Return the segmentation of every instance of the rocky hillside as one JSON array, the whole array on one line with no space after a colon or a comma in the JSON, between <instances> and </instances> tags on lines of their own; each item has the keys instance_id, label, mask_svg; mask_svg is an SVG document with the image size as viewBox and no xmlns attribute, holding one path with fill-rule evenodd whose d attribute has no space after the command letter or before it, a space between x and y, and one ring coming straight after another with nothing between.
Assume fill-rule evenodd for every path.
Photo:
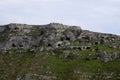
<instances>
[{"instance_id":1,"label":"rocky hillside","mask_svg":"<svg viewBox=\"0 0 120 80\"><path fill-rule=\"evenodd\" d=\"M86 30L82 30L79 26L70 26L57 23L52 23L45 25L34 25L20 24L10 23L12 24L5 25L1 25L0 28L0 80L94 80L119 80L120 78L120 36L111 34L109 34L94 32Z\"/></svg>"},{"instance_id":2,"label":"rocky hillside","mask_svg":"<svg viewBox=\"0 0 120 80\"><path fill-rule=\"evenodd\" d=\"M120 39L120 37L116 35L108 34L98 33L85 30L83 30L78 26L69 26L57 23L52 23L45 25L35 25L19 24L15 24L13 23L11 24L0 26L0 49L1 53L2 51L4 52L15 49L31 49L35 47L39 47L41 51L46 50L60 48L65 48L74 47L75 43L76 45L79 44L84 43L89 46L93 45L94 44L104 44L110 47L112 47L116 49L120 49L119 43Z\"/></svg>"},{"instance_id":3,"label":"rocky hillside","mask_svg":"<svg viewBox=\"0 0 120 80\"><path fill-rule=\"evenodd\" d=\"M29 49L33 47L41 47L41 48L45 47L58 48L63 46L67 46L66 45L71 43L78 39L78 38L80 35L82 31L80 27L76 26L69 26L61 24L55 23L51 23L47 25L34 25L18 24L10 24L2 26L0 26L0 47L1 51L6 51L12 49L19 49L17 48L24 49ZM44 48L47 49L49 48Z\"/></svg>"}]
</instances>

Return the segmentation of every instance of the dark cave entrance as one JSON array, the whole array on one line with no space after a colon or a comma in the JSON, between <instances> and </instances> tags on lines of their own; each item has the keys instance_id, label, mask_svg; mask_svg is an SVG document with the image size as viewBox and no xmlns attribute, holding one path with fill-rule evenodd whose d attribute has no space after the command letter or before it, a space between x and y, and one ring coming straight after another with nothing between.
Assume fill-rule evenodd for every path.
<instances>
[{"instance_id":1,"label":"dark cave entrance","mask_svg":"<svg viewBox=\"0 0 120 80\"><path fill-rule=\"evenodd\" d=\"M16 46L13 42L12 47L16 47Z\"/></svg>"}]
</instances>

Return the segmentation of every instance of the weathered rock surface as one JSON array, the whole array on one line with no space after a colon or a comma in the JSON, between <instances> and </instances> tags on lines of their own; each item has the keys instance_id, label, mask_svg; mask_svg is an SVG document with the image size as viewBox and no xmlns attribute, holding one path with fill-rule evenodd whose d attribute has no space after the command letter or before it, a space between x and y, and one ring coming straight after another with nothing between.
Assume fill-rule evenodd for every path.
<instances>
[{"instance_id":1,"label":"weathered rock surface","mask_svg":"<svg viewBox=\"0 0 120 80\"><path fill-rule=\"evenodd\" d=\"M38 46L39 47L43 46L57 48L65 45L66 43L65 39L66 40L69 42L72 42L76 40L79 35L80 37L81 31L82 31L80 27L76 26L69 26L57 23L51 23L47 25L33 25L21 24L17 24L11 23L13 24L3 25L5 26L0 26L0 49L3 50L17 49L18 48L27 49Z\"/></svg>"},{"instance_id":2,"label":"weathered rock surface","mask_svg":"<svg viewBox=\"0 0 120 80\"><path fill-rule=\"evenodd\" d=\"M5 25L1 25L0 28L0 80L120 80L120 68L119 70L120 64L120 36L115 35L111 34L99 33L86 30L82 30L79 26L70 26L57 23L52 23L45 25L32 25L22 24L10 23L12 24Z\"/></svg>"},{"instance_id":3,"label":"weathered rock surface","mask_svg":"<svg viewBox=\"0 0 120 80\"><path fill-rule=\"evenodd\" d=\"M5 25L1 25L0 28L0 51L1 53L5 53L12 50L16 50L17 53L21 53L26 51L28 50L34 52L39 51L43 51L57 49L61 49L78 50L88 50L95 51L98 53L100 53L99 58L102 61L106 62L111 60L114 58L118 58L118 54L119 53L115 52L112 54L108 54L105 52L98 52L101 50L97 47L93 48L93 46L99 45L102 44L110 48L115 50L120 49L120 36L115 35L111 34L109 34L93 32L86 30L82 30L81 27L77 26L70 26L57 23L52 23L45 25L32 25L22 24L10 23L12 24ZM76 56L75 54L70 54L69 57ZM87 58L92 58L89 56L87 56ZM79 44L85 44L83 45L77 45Z\"/></svg>"}]
</instances>

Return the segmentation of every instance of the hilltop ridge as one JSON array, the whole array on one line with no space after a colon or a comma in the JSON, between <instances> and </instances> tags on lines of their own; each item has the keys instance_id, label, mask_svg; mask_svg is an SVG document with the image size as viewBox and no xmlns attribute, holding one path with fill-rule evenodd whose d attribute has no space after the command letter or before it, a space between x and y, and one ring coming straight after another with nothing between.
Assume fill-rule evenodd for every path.
<instances>
[{"instance_id":1,"label":"hilltop ridge","mask_svg":"<svg viewBox=\"0 0 120 80\"><path fill-rule=\"evenodd\" d=\"M0 80L120 80L120 36L112 34L108 34L104 33L94 32L87 30L83 30L81 27L77 26L71 26L58 23L52 23L44 25L32 25L24 24L10 23L12 24L2 25L0 27Z\"/></svg>"},{"instance_id":2,"label":"hilltop ridge","mask_svg":"<svg viewBox=\"0 0 120 80\"><path fill-rule=\"evenodd\" d=\"M87 38L96 39L100 40L100 39L105 37L110 39L113 40L113 39L115 40L114 42L120 39L120 37L116 35L111 34L99 33L86 30L82 30L81 27L77 26L71 26L65 25L58 23L52 23L45 25L30 25L24 24L10 23L12 24L5 25L1 25L0 28L0 49L2 50L6 50L20 48L26 49L36 46L43 47L44 45L44 47L49 45L50 47L50 44L52 48L56 48L61 46L57 46L57 44L62 44L62 46L67 46L65 45L73 43L77 40L81 38Z\"/></svg>"}]
</instances>

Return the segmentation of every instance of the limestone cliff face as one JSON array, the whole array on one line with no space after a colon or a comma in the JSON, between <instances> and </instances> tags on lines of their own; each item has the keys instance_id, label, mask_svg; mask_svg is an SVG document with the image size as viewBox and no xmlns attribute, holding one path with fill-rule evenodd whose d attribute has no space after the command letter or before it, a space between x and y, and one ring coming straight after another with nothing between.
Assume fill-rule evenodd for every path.
<instances>
[{"instance_id":1,"label":"limestone cliff face","mask_svg":"<svg viewBox=\"0 0 120 80\"><path fill-rule=\"evenodd\" d=\"M62 45L66 45L68 43L72 42L76 40L79 35L80 37L80 35L82 31L80 27L76 26L69 26L57 23L52 23L45 25L34 25L20 24L10 23L12 24L5 25L1 25L0 28L0 49L3 50L18 49L16 48L27 49L34 47L41 47L43 46L55 48L61 47Z\"/></svg>"},{"instance_id":2,"label":"limestone cliff face","mask_svg":"<svg viewBox=\"0 0 120 80\"><path fill-rule=\"evenodd\" d=\"M16 49L32 49L34 47L46 49L50 49L61 48L68 46L67 45L83 43L83 42L90 45L90 44L99 43L103 43L107 45L109 45L109 42L115 42L120 40L120 37L115 35L109 34L98 33L85 30L83 30L78 26L70 26L57 23L52 23L45 25L32 25L22 24L10 23L12 24L5 25L1 25L0 28L0 50L3 51L11 50Z\"/></svg>"},{"instance_id":3,"label":"limestone cliff face","mask_svg":"<svg viewBox=\"0 0 120 80\"><path fill-rule=\"evenodd\" d=\"M10 23L12 24L4 25L0 25L0 80L84 80L120 80L120 36L115 35L111 34L102 33L94 32L86 30L82 30L79 26L70 26L57 23L52 23L44 25L32 25L22 24Z\"/></svg>"}]
</instances>

